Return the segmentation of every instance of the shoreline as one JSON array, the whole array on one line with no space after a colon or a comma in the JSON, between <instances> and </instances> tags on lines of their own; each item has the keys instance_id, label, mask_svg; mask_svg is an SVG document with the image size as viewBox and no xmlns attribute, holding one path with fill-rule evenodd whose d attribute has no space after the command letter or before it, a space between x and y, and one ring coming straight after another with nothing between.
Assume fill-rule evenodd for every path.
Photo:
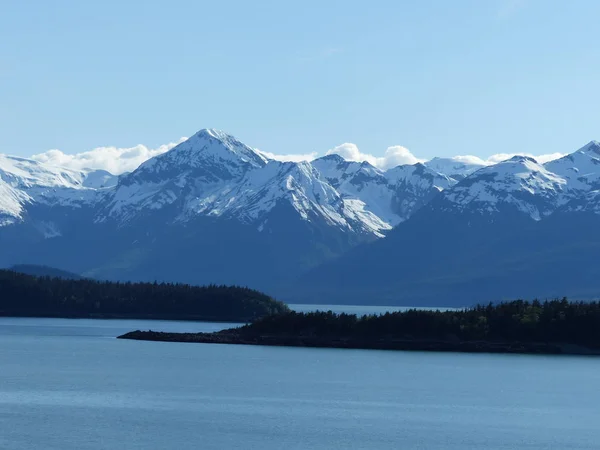
<instances>
[{"instance_id":1,"label":"shoreline","mask_svg":"<svg viewBox=\"0 0 600 450\"><path fill-rule=\"evenodd\" d=\"M117 339L139 340L158 342L199 343L217 344L274 346L320 348L354 349L408 351L421 351L475 353L530 354L553 355L575 355L596 356L600 355L600 350L572 344L524 342L453 341L427 340L365 340L349 338L333 337L329 338L287 335L283 336L248 334L244 334L228 330L212 333L174 333L136 330L117 337Z\"/></svg>"}]
</instances>

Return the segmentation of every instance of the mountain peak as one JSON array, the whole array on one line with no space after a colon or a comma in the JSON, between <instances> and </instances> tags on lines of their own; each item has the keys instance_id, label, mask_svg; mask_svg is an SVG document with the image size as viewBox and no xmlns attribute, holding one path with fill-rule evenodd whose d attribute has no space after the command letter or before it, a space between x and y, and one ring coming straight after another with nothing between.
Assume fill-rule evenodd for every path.
<instances>
[{"instance_id":1,"label":"mountain peak","mask_svg":"<svg viewBox=\"0 0 600 450\"><path fill-rule=\"evenodd\" d=\"M468 211L480 215L496 214L506 207L510 207L527 215L536 221L550 214L559 206L567 181L562 177L548 170L531 157L518 155L509 159L481 169L444 192L443 198L451 204L456 211Z\"/></svg>"},{"instance_id":2,"label":"mountain peak","mask_svg":"<svg viewBox=\"0 0 600 450\"><path fill-rule=\"evenodd\" d=\"M229 140L237 140L233 136L221 130L213 128L203 128L193 135L193 137L206 138L211 138L220 140L224 141Z\"/></svg>"},{"instance_id":3,"label":"mountain peak","mask_svg":"<svg viewBox=\"0 0 600 450\"><path fill-rule=\"evenodd\" d=\"M546 180L552 183L562 184L566 181L561 177L550 171L543 165L538 162L532 157L520 155L516 155L511 158L490 166L485 167L474 174L468 179L486 178L490 176L497 181L500 180L513 179L518 181L527 178L533 177L540 180Z\"/></svg>"},{"instance_id":4,"label":"mountain peak","mask_svg":"<svg viewBox=\"0 0 600 450\"><path fill-rule=\"evenodd\" d=\"M329 161L337 163L341 163L346 161L342 156L338 154L333 153L317 158L316 161Z\"/></svg>"},{"instance_id":5,"label":"mountain peak","mask_svg":"<svg viewBox=\"0 0 600 450\"><path fill-rule=\"evenodd\" d=\"M360 162L361 167L364 168L372 169L376 169L374 165L367 161L364 161Z\"/></svg>"},{"instance_id":6,"label":"mountain peak","mask_svg":"<svg viewBox=\"0 0 600 450\"><path fill-rule=\"evenodd\" d=\"M165 172L169 177L174 173L180 173L184 170L201 170L206 177L216 179L229 179L238 177L249 168L262 168L269 160L259 152L244 144L233 136L217 129L202 129L185 141L179 144L169 151L151 159L142 164L132 175L135 179L137 174L150 172L154 173Z\"/></svg>"},{"instance_id":7,"label":"mountain peak","mask_svg":"<svg viewBox=\"0 0 600 450\"><path fill-rule=\"evenodd\" d=\"M577 153L583 153L592 154L595 156L600 156L600 142L595 140L593 140L578 150Z\"/></svg>"},{"instance_id":8,"label":"mountain peak","mask_svg":"<svg viewBox=\"0 0 600 450\"><path fill-rule=\"evenodd\" d=\"M508 162L513 162L524 163L529 162L533 163L538 164L538 162L535 158L523 155L516 155L505 161Z\"/></svg>"},{"instance_id":9,"label":"mountain peak","mask_svg":"<svg viewBox=\"0 0 600 450\"><path fill-rule=\"evenodd\" d=\"M600 180L600 143L597 141L591 141L583 147L576 151L561 158L550 161L544 165L549 170L568 180L570 189L576 191L587 191L597 187Z\"/></svg>"}]
</instances>

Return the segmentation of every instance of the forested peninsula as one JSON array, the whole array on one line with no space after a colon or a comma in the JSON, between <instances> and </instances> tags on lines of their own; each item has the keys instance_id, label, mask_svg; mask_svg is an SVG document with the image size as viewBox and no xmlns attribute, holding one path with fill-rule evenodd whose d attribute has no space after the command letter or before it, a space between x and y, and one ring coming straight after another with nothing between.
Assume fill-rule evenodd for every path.
<instances>
[{"instance_id":1,"label":"forested peninsula","mask_svg":"<svg viewBox=\"0 0 600 450\"><path fill-rule=\"evenodd\" d=\"M264 317L244 326L213 333L196 333L184 334L147 331L135 331L124 335L119 338L158 341L312 347L401 350L509 353L572 354L600 355L600 304L596 302L570 302L564 299L544 302L517 301L484 305L461 310L441 311L414 310L358 317L354 315L325 312L300 313L292 312Z\"/></svg>"},{"instance_id":2,"label":"forested peninsula","mask_svg":"<svg viewBox=\"0 0 600 450\"><path fill-rule=\"evenodd\" d=\"M0 316L91 318L129 318L247 322L271 315L280 315L289 311L286 305L260 292L248 288L210 285L201 287L182 284L158 283L127 283L29 275L8 270L0 270Z\"/></svg>"}]
</instances>

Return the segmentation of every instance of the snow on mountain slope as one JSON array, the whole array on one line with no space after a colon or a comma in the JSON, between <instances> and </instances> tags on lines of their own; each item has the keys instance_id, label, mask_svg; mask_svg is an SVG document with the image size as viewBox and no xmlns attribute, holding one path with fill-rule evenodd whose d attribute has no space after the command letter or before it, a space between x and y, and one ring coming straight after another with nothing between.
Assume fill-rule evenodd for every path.
<instances>
[{"instance_id":1,"label":"snow on mountain slope","mask_svg":"<svg viewBox=\"0 0 600 450\"><path fill-rule=\"evenodd\" d=\"M548 162L543 166L548 170L564 178L568 181L568 189L574 191L589 191L595 187L600 187L600 143L596 141L592 141L575 152L559 159Z\"/></svg>"},{"instance_id":2,"label":"snow on mountain slope","mask_svg":"<svg viewBox=\"0 0 600 450\"><path fill-rule=\"evenodd\" d=\"M585 194L574 198L561 208L562 211L569 212L587 212L589 213L600 214L600 189L596 189L588 192Z\"/></svg>"},{"instance_id":3,"label":"snow on mountain slope","mask_svg":"<svg viewBox=\"0 0 600 450\"><path fill-rule=\"evenodd\" d=\"M394 210L400 218L400 221L404 221L410 218L415 212L426 204L442 191L456 184L456 180L432 170L421 163L413 165L404 165L388 170L385 174L395 193L393 200L394 204Z\"/></svg>"},{"instance_id":4,"label":"snow on mountain slope","mask_svg":"<svg viewBox=\"0 0 600 450\"><path fill-rule=\"evenodd\" d=\"M24 207L22 206L30 200L29 196L18 190L13 188L7 183L0 179L0 227L11 224L21 219Z\"/></svg>"},{"instance_id":5,"label":"snow on mountain slope","mask_svg":"<svg viewBox=\"0 0 600 450\"><path fill-rule=\"evenodd\" d=\"M82 173L48 165L29 159L12 156L0 155L0 177L6 182L15 188L24 189L36 187L59 188L65 187L72 188L82 188L83 178Z\"/></svg>"},{"instance_id":6,"label":"snow on mountain slope","mask_svg":"<svg viewBox=\"0 0 600 450\"><path fill-rule=\"evenodd\" d=\"M338 155L329 155L311 162L327 180L346 200L354 199L363 203L366 210L379 217L389 225L394 226L403 221L407 220L410 216L442 190L454 185L456 181L444 175L437 173L421 164L399 166L383 172L366 162L360 163L346 161Z\"/></svg>"},{"instance_id":7,"label":"snow on mountain slope","mask_svg":"<svg viewBox=\"0 0 600 450\"><path fill-rule=\"evenodd\" d=\"M96 190L86 187L87 176L95 172L75 171L56 167L25 158L4 155L0 155L0 214L13 218L9 221L5 220L1 223L6 224L21 220L26 206L34 204L57 205L80 207L84 204L91 204L95 201Z\"/></svg>"},{"instance_id":8,"label":"snow on mountain slope","mask_svg":"<svg viewBox=\"0 0 600 450\"><path fill-rule=\"evenodd\" d=\"M21 220L29 205L55 205L78 208L84 205L97 207L96 222L116 221L119 225L162 211L161 223L183 223L200 216L225 217L268 230L270 214L280 205L291 206L300 220L320 222L344 230L381 236L394 226L406 220L441 193L444 207L459 211L471 210L481 214L492 213L509 205L538 221L574 199L580 199L589 192L600 187L600 144L594 141L570 155L543 165L530 158L521 156L490 166L471 164L448 158L435 158L423 164L405 165L382 171L367 162L348 161L337 155L329 155L310 162L295 163L274 161L224 132L205 128L171 150L147 161L132 173L116 177L105 171L76 171L54 167L23 158L0 156L0 213L3 223Z\"/></svg>"},{"instance_id":9,"label":"snow on mountain slope","mask_svg":"<svg viewBox=\"0 0 600 450\"><path fill-rule=\"evenodd\" d=\"M108 188L116 186L118 182L119 177L110 173L110 172L103 170L87 170L83 172L83 186L88 188L97 189Z\"/></svg>"},{"instance_id":10,"label":"snow on mountain slope","mask_svg":"<svg viewBox=\"0 0 600 450\"><path fill-rule=\"evenodd\" d=\"M342 205L339 194L328 184L319 179L313 168L309 163L303 162L297 163L272 161L262 169L250 173L231 194L226 200L226 204L220 205L215 209L218 214L226 213L243 221L250 223L263 218L270 211L281 201L288 201L304 220L309 220L312 213L321 213L330 224L343 224L342 216L334 212L336 206Z\"/></svg>"},{"instance_id":11,"label":"snow on mountain slope","mask_svg":"<svg viewBox=\"0 0 600 450\"><path fill-rule=\"evenodd\" d=\"M339 155L335 154L331 154L314 160L311 163L327 181L330 185L337 189L342 185L351 182L355 184L372 180L376 180L380 181L384 173L367 162L362 162L348 161Z\"/></svg>"},{"instance_id":12,"label":"snow on mountain slope","mask_svg":"<svg viewBox=\"0 0 600 450\"><path fill-rule=\"evenodd\" d=\"M148 181L157 182L172 179L179 174L191 175L206 183L212 183L225 180L234 180L239 179L249 170L262 167L267 163L268 159L232 136L220 131L212 129L203 129L188 139L164 154L155 157L145 162L136 170L122 179L120 184L129 184L135 181Z\"/></svg>"},{"instance_id":13,"label":"snow on mountain slope","mask_svg":"<svg viewBox=\"0 0 600 450\"><path fill-rule=\"evenodd\" d=\"M425 189L434 188L439 191L446 189L456 184L456 180L454 180L448 176L441 173L436 172L420 162L414 165L402 165L388 170L385 174L386 178L393 184L397 186L403 185L408 185L415 186L421 189Z\"/></svg>"},{"instance_id":14,"label":"snow on mountain slope","mask_svg":"<svg viewBox=\"0 0 600 450\"><path fill-rule=\"evenodd\" d=\"M322 219L328 225L358 232L364 232L382 236L381 232L392 228L370 211L366 210L363 203L354 199L344 199L327 181L323 180L319 173L310 163L304 162L296 163L271 161L265 168L250 173L247 178L233 194L225 209L229 214L245 221L260 221L259 229L268 227L268 213L282 202L288 202L298 213L302 219L309 221Z\"/></svg>"},{"instance_id":15,"label":"snow on mountain slope","mask_svg":"<svg viewBox=\"0 0 600 450\"><path fill-rule=\"evenodd\" d=\"M248 171L264 167L267 163L267 159L233 137L217 130L203 129L168 152L148 160L133 172L121 177L102 214L98 217L97 221L106 221L109 217L124 223L134 218L145 210L160 210L176 202L182 202L188 205L196 203L199 213L209 213L209 205L226 195L234 189ZM179 216L184 217L189 215L189 211L181 211Z\"/></svg>"},{"instance_id":16,"label":"snow on mountain slope","mask_svg":"<svg viewBox=\"0 0 600 450\"><path fill-rule=\"evenodd\" d=\"M564 192L567 186L567 180L551 172L532 158L523 156L516 156L508 160L481 169L442 194L446 209L461 211L469 210L479 214L491 214L499 212L502 208L509 207L527 215L535 220L539 220L553 212L564 200Z\"/></svg>"},{"instance_id":17,"label":"snow on mountain slope","mask_svg":"<svg viewBox=\"0 0 600 450\"><path fill-rule=\"evenodd\" d=\"M424 163L423 164L435 172L446 175L457 180L460 180L465 178L474 172L486 166L484 164L470 163L463 162L454 158L446 158L436 157Z\"/></svg>"},{"instance_id":18,"label":"snow on mountain slope","mask_svg":"<svg viewBox=\"0 0 600 450\"><path fill-rule=\"evenodd\" d=\"M203 130L171 151L144 164L137 170L121 179L105 210L98 220L105 221L111 218L124 223L153 210L161 210L177 203L177 210L173 213L171 223L185 222L199 216L228 217L250 224L255 224L260 231L268 227L269 214L276 206L286 202L298 213L298 217L306 221L321 220L328 225L361 233L365 232L379 236L391 226L369 211L360 202L343 200L336 190L307 162L300 163L271 161L227 134L213 130Z\"/></svg>"},{"instance_id":19,"label":"snow on mountain slope","mask_svg":"<svg viewBox=\"0 0 600 450\"><path fill-rule=\"evenodd\" d=\"M395 187L391 185L384 172L376 168L367 162L360 162L346 161L340 155L333 154L314 160L312 164L326 181L338 191L346 203L377 217L387 225L385 229L389 229L401 221L401 217L394 211Z\"/></svg>"},{"instance_id":20,"label":"snow on mountain slope","mask_svg":"<svg viewBox=\"0 0 600 450\"><path fill-rule=\"evenodd\" d=\"M346 161L340 155L329 155L309 162L272 162L261 153L243 144L232 136L217 130L201 130L191 138L166 153L144 163L135 171L121 178L98 221L113 219L125 223L143 214L168 208L177 208L171 215L171 223L184 222L198 216L232 217L246 223L255 223L262 230L270 212L276 205L284 201L292 206L303 220L322 220L330 226L381 236L395 225L405 220L441 190L455 183L452 179L419 165L384 172L365 162Z\"/></svg>"}]
</instances>

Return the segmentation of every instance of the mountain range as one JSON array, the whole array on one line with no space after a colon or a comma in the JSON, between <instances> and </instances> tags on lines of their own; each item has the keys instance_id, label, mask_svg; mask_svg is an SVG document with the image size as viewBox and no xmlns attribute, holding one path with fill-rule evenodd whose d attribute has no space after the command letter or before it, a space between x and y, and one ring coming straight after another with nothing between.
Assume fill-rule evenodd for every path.
<instances>
[{"instance_id":1,"label":"mountain range","mask_svg":"<svg viewBox=\"0 0 600 450\"><path fill-rule=\"evenodd\" d=\"M163 154L150 159L132 172L118 176L102 171L58 168L28 159L0 155L0 268L20 264L46 265L100 279L240 284L260 289L294 302L459 305L517 297L541 297L568 296L584 298L600 297L600 238L596 230L600 222L600 144L594 141L563 158L541 164L531 157L517 156L493 165L466 164L452 159L435 158L427 162L381 170L366 162L347 161L335 153L309 162L279 162L219 130L205 129Z\"/></svg>"}]
</instances>

